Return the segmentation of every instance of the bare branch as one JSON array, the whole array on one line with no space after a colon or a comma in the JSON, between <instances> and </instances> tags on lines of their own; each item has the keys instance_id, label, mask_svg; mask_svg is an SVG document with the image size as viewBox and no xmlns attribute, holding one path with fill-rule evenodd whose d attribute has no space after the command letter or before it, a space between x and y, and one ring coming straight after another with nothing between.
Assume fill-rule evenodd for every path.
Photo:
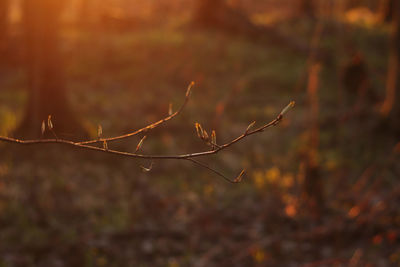
<instances>
[{"instance_id":1,"label":"bare branch","mask_svg":"<svg viewBox=\"0 0 400 267\"><path fill-rule=\"evenodd\" d=\"M138 154L137 152L139 151L145 137L142 138L137 147L135 153L113 150L109 148L108 143L110 141L126 138L155 127L164 122L171 119L178 114L183 108L189 96L190 90L189 86L185 102L179 110L170 116L167 117L160 121L145 127L133 133L126 135L83 142L76 142L60 139L46 139L26 140L22 140L8 137L0 136L0 141L24 145L47 144L64 144L79 149L92 150L127 157L140 159L163 160L167 159L184 160L188 160L213 172L219 176L232 183L240 182L243 175L244 171L235 179L231 180L221 173L202 163L194 159L195 158L212 155L224 150L245 138L251 135L262 132L266 129L277 125L282 120L283 116L289 108L293 107L294 102L292 102L273 120L253 130L251 130L249 126L244 133L229 142L222 145L217 145L215 142L216 138L214 132L214 140L208 141L212 146L211 150L193 153L170 155L152 155ZM102 142L104 147L100 147L89 145L90 144L97 143ZM253 126L254 122L250 125Z\"/></svg>"},{"instance_id":2,"label":"bare branch","mask_svg":"<svg viewBox=\"0 0 400 267\"><path fill-rule=\"evenodd\" d=\"M231 141L220 146L217 149L200 152L184 154L172 155L146 155L127 152L118 151L109 149L108 150L98 147L88 145L81 142L75 142L62 139L46 139L24 140L17 139L8 137L0 136L0 141L1 141L26 145L45 144L55 143L69 145L78 148L100 151L118 155L136 158L145 159L183 159L192 158L211 155L223 150L229 147L243 139L248 136L261 132L270 127L275 126L282 120L283 116L279 115L277 118L266 124L252 131L250 131L239 136ZM101 142L108 142L108 139L101 139Z\"/></svg>"}]
</instances>

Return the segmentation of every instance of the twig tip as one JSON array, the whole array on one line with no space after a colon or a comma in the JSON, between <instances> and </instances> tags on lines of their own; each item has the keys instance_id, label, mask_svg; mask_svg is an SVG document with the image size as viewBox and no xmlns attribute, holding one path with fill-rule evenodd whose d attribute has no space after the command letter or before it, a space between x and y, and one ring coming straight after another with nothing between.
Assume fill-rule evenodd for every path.
<instances>
[{"instance_id":1,"label":"twig tip","mask_svg":"<svg viewBox=\"0 0 400 267\"><path fill-rule=\"evenodd\" d=\"M295 106L295 101L291 101L281 112L280 115L282 116L286 114L289 110Z\"/></svg>"}]
</instances>

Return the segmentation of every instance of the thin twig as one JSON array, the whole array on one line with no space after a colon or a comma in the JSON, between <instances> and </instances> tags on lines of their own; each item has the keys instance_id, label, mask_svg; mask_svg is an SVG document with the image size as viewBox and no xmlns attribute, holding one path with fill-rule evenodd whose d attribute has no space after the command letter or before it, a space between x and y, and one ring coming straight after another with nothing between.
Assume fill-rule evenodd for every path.
<instances>
[{"instance_id":1,"label":"thin twig","mask_svg":"<svg viewBox=\"0 0 400 267\"><path fill-rule=\"evenodd\" d=\"M55 132L53 128L50 129L50 130L54 136L57 141L58 137Z\"/></svg>"},{"instance_id":2,"label":"thin twig","mask_svg":"<svg viewBox=\"0 0 400 267\"><path fill-rule=\"evenodd\" d=\"M192 158L188 158L185 160L188 160L204 168L205 168L221 177L226 181L230 183L236 183L236 182L230 179L220 172L214 169L199 161Z\"/></svg>"},{"instance_id":3,"label":"thin twig","mask_svg":"<svg viewBox=\"0 0 400 267\"><path fill-rule=\"evenodd\" d=\"M119 140L138 135L139 134L155 128L160 125L172 119L181 113L181 112L189 101L190 95L191 90L194 85L194 82L191 82L187 89L185 98L184 102L177 111L166 117L158 121L144 127L133 132L127 134L114 137L104 138L98 138L93 140L78 142L76 143L84 145L91 144L100 143L105 141L109 142L117 140Z\"/></svg>"}]
</instances>

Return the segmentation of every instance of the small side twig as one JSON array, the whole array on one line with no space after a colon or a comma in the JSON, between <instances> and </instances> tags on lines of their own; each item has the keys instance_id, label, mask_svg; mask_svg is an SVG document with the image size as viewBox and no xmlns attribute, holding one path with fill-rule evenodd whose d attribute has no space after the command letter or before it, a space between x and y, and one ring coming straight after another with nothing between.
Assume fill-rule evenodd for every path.
<instances>
[{"instance_id":1,"label":"small side twig","mask_svg":"<svg viewBox=\"0 0 400 267\"><path fill-rule=\"evenodd\" d=\"M199 161L192 158L187 158L186 160L193 162L193 163L202 167L216 174L221 177L226 181L230 183L238 183L234 180L229 179L227 176L226 176L220 172L214 169Z\"/></svg>"},{"instance_id":2,"label":"small side twig","mask_svg":"<svg viewBox=\"0 0 400 267\"><path fill-rule=\"evenodd\" d=\"M191 82L188 87L186 92L185 99L183 103L178 110L170 114L166 117L158 121L148 125L142 128L127 134L122 135L114 137L104 138L98 138L93 140L78 142L78 143L83 145L94 144L106 141L109 142L128 138L134 136L138 135L141 133L147 132L149 130L153 129L166 122L172 119L181 113L184 108L187 104L189 100L192 87L194 86L194 82Z\"/></svg>"}]
</instances>

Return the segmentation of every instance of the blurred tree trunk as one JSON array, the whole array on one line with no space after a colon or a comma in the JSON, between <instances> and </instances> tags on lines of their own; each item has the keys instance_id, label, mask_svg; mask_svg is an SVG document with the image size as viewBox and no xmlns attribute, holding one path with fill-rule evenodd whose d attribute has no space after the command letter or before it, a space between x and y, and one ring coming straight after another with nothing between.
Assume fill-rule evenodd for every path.
<instances>
[{"instance_id":1,"label":"blurred tree trunk","mask_svg":"<svg viewBox=\"0 0 400 267\"><path fill-rule=\"evenodd\" d=\"M318 96L319 78L321 69L321 65L317 62L313 62L309 68L309 73L307 91L310 108L310 126L308 134L307 146L307 150L305 155L304 168L303 198L314 218L318 220L321 215L324 205L323 186L321 178L319 163L319 121L319 101Z\"/></svg>"},{"instance_id":2,"label":"blurred tree trunk","mask_svg":"<svg viewBox=\"0 0 400 267\"><path fill-rule=\"evenodd\" d=\"M394 13L394 17L392 22L391 41L390 39L389 56L388 71L386 85L386 97L381 109L381 113L387 118L391 113L394 117L398 117L400 114L400 32L400 1L396 1L393 7L395 8Z\"/></svg>"},{"instance_id":3,"label":"blurred tree trunk","mask_svg":"<svg viewBox=\"0 0 400 267\"><path fill-rule=\"evenodd\" d=\"M319 21L315 27L313 37L311 41L311 52L308 59L308 70L307 93L309 108L309 126L307 131L306 150L304 153L304 159L302 163L302 173L300 173L304 180L302 187L302 198L308 209L311 213L312 217L316 220L320 219L322 213L325 205L324 200L324 187L320 171L319 160L319 147L320 137L319 114L319 95L318 91L320 86L320 75L322 66L317 54L316 50L320 45L323 28L323 24Z\"/></svg>"},{"instance_id":4,"label":"blurred tree trunk","mask_svg":"<svg viewBox=\"0 0 400 267\"><path fill-rule=\"evenodd\" d=\"M396 3L394 3L398 0L381 0L380 3L379 9L380 15L380 19L383 21L388 22L392 21L394 17L394 13L395 9L394 7Z\"/></svg>"},{"instance_id":5,"label":"blurred tree trunk","mask_svg":"<svg viewBox=\"0 0 400 267\"><path fill-rule=\"evenodd\" d=\"M92 4L92 0L80 0L78 14L78 21L77 21L80 26L85 28L90 26L92 22L93 18L92 17L92 12L91 12L93 8Z\"/></svg>"},{"instance_id":6,"label":"blurred tree trunk","mask_svg":"<svg viewBox=\"0 0 400 267\"><path fill-rule=\"evenodd\" d=\"M316 11L315 0L299 0L298 3L298 14L302 16L305 16L309 18L315 18L316 16Z\"/></svg>"},{"instance_id":7,"label":"blurred tree trunk","mask_svg":"<svg viewBox=\"0 0 400 267\"><path fill-rule=\"evenodd\" d=\"M341 82L343 86L343 89L345 89L343 99L345 107L351 109L351 113L355 114L369 110L372 105L376 103L376 98L372 97L372 93L370 88L369 73L367 64L362 53L353 48L354 47L348 48L350 55L349 59L344 67L342 73Z\"/></svg>"},{"instance_id":8,"label":"blurred tree trunk","mask_svg":"<svg viewBox=\"0 0 400 267\"><path fill-rule=\"evenodd\" d=\"M76 119L68 103L63 78L63 63L61 59L59 40L59 31L60 17L62 9L62 1L46 0L23 0L23 19L26 54L27 82L28 82L28 98L25 116L15 134L17 137L32 138L37 138L41 136L41 124L43 120L47 120L48 115L52 115L54 126L54 130L59 137L67 138L82 137L84 132L83 129ZM47 131L47 137L52 136Z\"/></svg>"},{"instance_id":9,"label":"blurred tree trunk","mask_svg":"<svg viewBox=\"0 0 400 267\"><path fill-rule=\"evenodd\" d=\"M79 15L78 21L79 25L86 27L88 25L89 19L89 0L80 0L78 15Z\"/></svg>"},{"instance_id":10,"label":"blurred tree trunk","mask_svg":"<svg viewBox=\"0 0 400 267\"><path fill-rule=\"evenodd\" d=\"M284 34L274 27L263 25L254 24L244 11L242 11L227 4L225 0L197 0L193 16L192 23L195 27L218 29L228 33L244 36L255 42L267 43L283 46L289 49L302 54L311 52L310 51L309 45L295 38L291 35ZM329 55L320 49L319 49L318 53L321 58L328 59Z\"/></svg>"},{"instance_id":11,"label":"blurred tree trunk","mask_svg":"<svg viewBox=\"0 0 400 267\"><path fill-rule=\"evenodd\" d=\"M363 6L368 6L368 1L362 0L347 0L346 10L347 9L351 9Z\"/></svg>"},{"instance_id":12,"label":"blurred tree trunk","mask_svg":"<svg viewBox=\"0 0 400 267\"><path fill-rule=\"evenodd\" d=\"M222 9L226 8L224 0L197 0L194 15L194 19L193 19L195 24L202 27L214 27L215 25L219 25L222 21L221 15L225 11Z\"/></svg>"},{"instance_id":13,"label":"blurred tree trunk","mask_svg":"<svg viewBox=\"0 0 400 267\"><path fill-rule=\"evenodd\" d=\"M193 24L202 28L216 28L231 33L245 35L253 39L256 39L267 33L274 34L268 29L264 29L252 23L251 21L245 13L227 4L225 0L197 0L193 20Z\"/></svg>"},{"instance_id":14,"label":"blurred tree trunk","mask_svg":"<svg viewBox=\"0 0 400 267\"><path fill-rule=\"evenodd\" d=\"M9 17L9 1L7 0L0 0L0 53L3 54L7 46L8 35Z\"/></svg>"}]
</instances>

